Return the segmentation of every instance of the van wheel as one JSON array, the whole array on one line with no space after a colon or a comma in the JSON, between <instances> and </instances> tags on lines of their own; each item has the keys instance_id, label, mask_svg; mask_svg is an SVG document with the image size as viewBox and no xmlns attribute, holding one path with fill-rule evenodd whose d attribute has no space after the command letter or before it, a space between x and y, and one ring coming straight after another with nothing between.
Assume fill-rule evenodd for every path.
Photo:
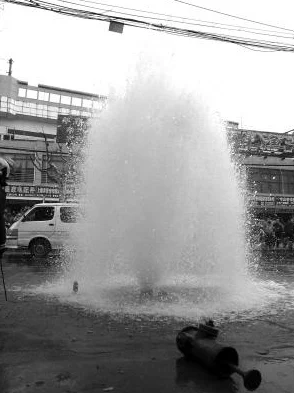
<instances>
[{"instance_id":1,"label":"van wheel","mask_svg":"<svg viewBox=\"0 0 294 393\"><path fill-rule=\"evenodd\" d=\"M40 238L33 240L29 247L31 255L37 257L45 257L51 251L51 247L50 242L45 239Z\"/></svg>"}]
</instances>

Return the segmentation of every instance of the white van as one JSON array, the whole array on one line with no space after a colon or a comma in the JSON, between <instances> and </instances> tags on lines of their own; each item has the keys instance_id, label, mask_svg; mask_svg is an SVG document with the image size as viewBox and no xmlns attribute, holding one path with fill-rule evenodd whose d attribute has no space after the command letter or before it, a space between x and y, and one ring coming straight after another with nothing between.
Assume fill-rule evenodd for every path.
<instances>
[{"instance_id":1,"label":"white van","mask_svg":"<svg viewBox=\"0 0 294 393\"><path fill-rule=\"evenodd\" d=\"M6 244L7 248L22 249L20 248L28 249L32 255L39 257L44 257L52 250L56 250L61 249L68 239L71 227L77 220L80 212L78 203L41 203L35 205L25 213L23 217L11 225L7 232L7 239Z\"/></svg>"}]
</instances>

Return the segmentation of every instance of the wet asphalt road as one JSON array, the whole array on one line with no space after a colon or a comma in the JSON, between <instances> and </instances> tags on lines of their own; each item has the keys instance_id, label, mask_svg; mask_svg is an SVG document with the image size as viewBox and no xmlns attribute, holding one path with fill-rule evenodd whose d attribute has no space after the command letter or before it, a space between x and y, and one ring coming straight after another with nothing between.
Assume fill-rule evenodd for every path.
<instances>
[{"instance_id":1,"label":"wet asphalt road","mask_svg":"<svg viewBox=\"0 0 294 393\"><path fill-rule=\"evenodd\" d=\"M35 258L31 256L29 252L9 250L3 254L3 262L4 278L7 274L7 279L10 278L7 283L7 287L11 286L26 289L24 288L41 284L43 281L59 275L61 271L58 255L50 255L45 258Z\"/></svg>"},{"instance_id":2,"label":"wet asphalt road","mask_svg":"<svg viewBox=\"0 0 294 393\"><path fill-rule=\"evenodd\" d=\"M110 315L94 316L80 309L75 309L68 305L64 305L52 299L46 300L24 294L26 288L40 284L63 273L56 257L44 259L33 259L28 254L7 252L3 258L3 266L8 293L8 302L4 301L3 287L1 290L0 361L1 393L45 393L58 392L71 393L109 391L128 393L143 392L201 392L206 393L245 392L241 378L235 375L229 380L219 380L197 365L186 363L175 346L175 335L183 326L183 321L167 320L163 322L141 318L131 318L117 319ZM257 274L263 279L281 285L289 291L289 296L284 299L270 315L262 314L247 320L222 323L220 341L237 348L241 361L241 365L245 370L256 368L262 372L263 381L257 391L261 393L292 393L294 384L294 310L293 297L290 293L294 289L294 259L292 255L281 255L271 254L262 260Z\"/></svg>"}]
</instances>

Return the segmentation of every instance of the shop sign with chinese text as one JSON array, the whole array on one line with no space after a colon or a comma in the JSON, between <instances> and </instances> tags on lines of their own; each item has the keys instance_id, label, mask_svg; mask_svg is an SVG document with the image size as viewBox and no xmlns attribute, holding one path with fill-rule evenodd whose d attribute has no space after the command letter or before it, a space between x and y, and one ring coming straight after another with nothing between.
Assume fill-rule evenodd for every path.
<instances>
[{"instance_id":1,"label":"shop sign with chinese text","mask_svg":"<svg viewBox=\"0 0 294 393\"><path fill-rule=\"evenodd\" d=\"M294 197L292 196L270 195L260 195L256 195L251 197L250 199L250 203L251 207L262 207L267 208L265 207L286 208L294 208Z\"/></svg>"},{"instance_id":2,"label":"shop sign with chinese text","mask_svg":"<svg viewBox=\"0 0 294 393\"><path fill-rule=\"evenodd\" d=\"M57 187L53 186L31 185L13 185L9 184L11 185L6 186L6 194L9 199L9 197L30 198L45 198L43 197L50 198L59 199L59 190Z\"/></svg>"}]
</instances>

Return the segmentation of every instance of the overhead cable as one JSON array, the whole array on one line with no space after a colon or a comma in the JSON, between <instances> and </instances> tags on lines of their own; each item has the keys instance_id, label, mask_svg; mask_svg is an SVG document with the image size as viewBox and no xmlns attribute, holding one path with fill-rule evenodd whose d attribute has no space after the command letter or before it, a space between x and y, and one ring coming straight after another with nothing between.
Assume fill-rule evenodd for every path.
<instances>
[{"instance_id":1,"label":"overhead cable","mask_svg":"<svg viewBox=\"0 0 294 393\"><path fill-rule=\"evenodd\" d=\"M110 15L110 11L102 13L100 12L88 11L84 9L79 9L61 5L50 2L40 0L36 1L32 0L4 0L6 3L25 6L53 12L63 15L85 19L96 20L107 22L117 22L129 26L136 27L163 32L174 35L180 36L184 36L192 38L198 38L223 42L233 43L247 47L253 47L262 49L266 49L274 51L293 52L294 50L294 45L281 42L238 37L229 35L219 34L172 26L159 23L153 23L135 18L112 15Z\"/></svg>"},{"instance_id":2,"label":"overhead cable","mask_svg":"<svg viewBox=\"0 0 294 393\"><path fill-rule=\"evenodd\" d=\"M190 18L154 12L124 7L87 0L80 0L80 3L82 3L83 7L101 11L105 11L115 15L123 15L129 17L137 17L149 20L152 20L168 22L173 22L179 24L183 24L191 26L196 26L207 27L215 29L233 31L237 31L243 33L247 33L272 37L290 39L294 38L292 32L286 33L283 34L289 34L289 36L283 35L274 30L267 30L258 28L254 28L247 26L242 26L220 23L212 21L206 21ZM64 0L60 0L59 3L63 3L72 5L76 5L80 6L81 4L72 1ZM124 12L115 10L115 9L131 11L132 13L124 11ZM105 6L109 7L105 9L97 6L98 5ZM87 4L95 4L96 6L89 5Z\"/></svg>"},{"instance_id":3,"label":"overhead cable","mask_svg":"<svg viewBox=\"0 0 294 393\"><path fill-rule=\"evenodd\" d=\"M241 30L243 29L252 31L258 31L266 33L277 33L277 30L267 30L259 28L255 28L247 26L234 25L217 22L197 19L189 17L174 15L163 13L143 10L141 9L124 7L116 5L104 3L88 0L79 0L79 3L82 3L84 7L96 9L101 9L101 7L90 6L85 4L90 4L99 5L107 7L108 12L111 6L111 12L115 12L120 14L138 16L146 18L169 21L180 23L195 24L202 23L225 27L226 25L230 30L235 28ZM140 14L131 14L127 12L123 12L115 11L117 9L137 12ZM67 0L58 0L58 2L63 3L68 3L77 5L81 5ZM291 39L293 36L294 30L290 30L290 32L285 34L291 34ZM158 17L154 17L157 15ZM152 17L149 16L152 15Z\"/></svg>"},{"instance_id":4,"label":"overhead cable","mask_svg":"<svg viewBox=\"0 0 294 393\"><path fill-rule=\"evenodd\" d=\"M187 5L193 7L205 10L211 12L219 14L225 16L241 20L252 23L261 25L278 29L290 31L294 33L294 30L269 24L264 23L241 17L218 11L214 10L204 7L200 6L180 0L173 0L173 1Z\"/></svg>"}]
</instances>

